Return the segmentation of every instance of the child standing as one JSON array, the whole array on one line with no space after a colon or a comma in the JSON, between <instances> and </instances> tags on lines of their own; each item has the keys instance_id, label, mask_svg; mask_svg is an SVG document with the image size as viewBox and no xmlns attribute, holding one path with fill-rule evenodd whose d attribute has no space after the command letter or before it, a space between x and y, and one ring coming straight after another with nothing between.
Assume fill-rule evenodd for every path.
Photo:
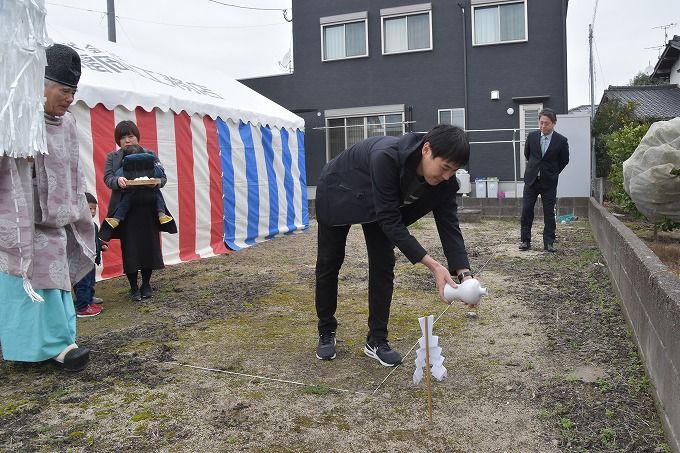
<instances>
[{"instance_id":1,"label":"child standing","mask_svg":"<svg viewBox=\"0 0 680 453\"><path fill-rule=\"evenodd\" d=\"M141 177L161 179L165 177L165 172L153 153L147 151L139 145L129 145L123 149L125 157L123 158L121 167L116 171L115 176L122 176L129 180ZM173 217L168 214L162 193L159 187L146 187L142 188L132 187L123 190L121 196L118 206L112 217L105 218L106 223L112 228L116 228L124 219L132 205L135 190L154 190L156 199L156 209L160 225L173 221Z\"/></svg>"},{"instance_id":2,"label":"child standing","mask_svg":"<svg viewBox=\"0 0 680 453\"><path fill-rule=\"evenodd\" d=\"M94 265L92 270L78 282L74 286L76 309L77 317L92 317L102 313L102 306L94 300L101 302L101 299L95 297L96 268ZM99 265L101 261L101 252L108 250L108 245L99 239L97 222L93 222L95 227L95 236L96 250L95 265ZM96 217L97 205L97 199L91 194L87 192L85 193L92 217Z\"/></svg>"}]
</instances>

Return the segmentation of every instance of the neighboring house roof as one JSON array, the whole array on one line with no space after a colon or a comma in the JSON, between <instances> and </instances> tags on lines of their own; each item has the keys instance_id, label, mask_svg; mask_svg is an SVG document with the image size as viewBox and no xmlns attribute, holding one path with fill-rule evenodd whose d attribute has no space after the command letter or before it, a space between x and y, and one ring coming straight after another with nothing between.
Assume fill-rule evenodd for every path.
<instances>
[{"instance_id":1,"label":"neighboring house roof","mask_svg":"<svg viewBox=\"0 0 680 453\"><path fill-rule=\"evenodd\" d=\"M674 64L680 57L680 36L676 35L670 40L669 40L657 63L651 76L652 80L664 80L668 81L670 78L670 73Z\"/></svg>"},{"instance_id":2,"label":"neighboring house roof","mask_svg":"<svg viewBox=\"0 0 680 453\"><path fill-rule=\"evenodd\" d=\"M617 99L625 104L631 101L635 103L634 113L636 117L642 120L647 119L653 119L666 120L680 116L680 87L676 84L668 84L666 85L632 86L610 86L604 93L600 105L612 99Z\"/></svg>"},{"instance_id":3,"label":"neighboring house roof","mask_svg":"<svg viewBox=\"0 0 680 453\"><path fill-rule=\"evenodd\" d=\"M581 113L585 113L590 114L591 112L591 106L590 104L586 104L584 105L580 105L576 107L572 108L568 110L568 114ZM595 113L597 113L598 105L599 104L595 104L594 107Z\"/></svg>"}]
</instances>

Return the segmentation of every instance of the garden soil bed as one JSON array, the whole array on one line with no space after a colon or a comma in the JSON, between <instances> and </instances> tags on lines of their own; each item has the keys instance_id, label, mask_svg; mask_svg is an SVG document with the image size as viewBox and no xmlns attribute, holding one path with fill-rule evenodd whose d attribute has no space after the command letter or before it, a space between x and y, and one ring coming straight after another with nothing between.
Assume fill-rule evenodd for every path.
<instances>
[{"instance_id":1,"label":"garden soil bed","mask_svg":"<svg viewBox=\"0 0 680 453\"><path fill-rule=\"evenodd\" d=\"M641 239L669 269L669 271L680 277L680 229L669 231L663 231L657 230L655 236L654 224L641 217L632 215L622 210L611 203L605 203L605 207Z\"/></svg>"},{"instance_id":2,"label":"garden soil bed","mask_svg":"<svg viewBox=\"0 0 680 453\"><path fill-rule=\"evenodd\" d=\"M518 223L491 220L462 225L473 267L489 294L475 313L456 303L447 310L437 297L429 272L422 266L413 266L398 252L390 328L391 346L405 355L419 338L418 316L443 314L433 328L443 349L449 378L433 384L433 418L428 422L426 386L412 384L414 351L407 355L403 365L391 370L364 356L362 346L366 332L367 260L360 227L352 228L340 280L337 360L323 362L315 358L314 270L316 247L316 227L227 255L174 266L153 274L154 297L141 303L129 302L124 277L98 283L97 294L105 299L102 315L78 321L79 343L92 349L91 365L82 373L66 374L49 366L0 362L0 451L203 451L302 452L330 451L545 452L575 451L668 452L648 380L611 285L606 266L584 219L558 226L558 254L517 250ZM424 219L410 229L436 259L443 259L433 220Z\"/></svg>"}]
</instances>

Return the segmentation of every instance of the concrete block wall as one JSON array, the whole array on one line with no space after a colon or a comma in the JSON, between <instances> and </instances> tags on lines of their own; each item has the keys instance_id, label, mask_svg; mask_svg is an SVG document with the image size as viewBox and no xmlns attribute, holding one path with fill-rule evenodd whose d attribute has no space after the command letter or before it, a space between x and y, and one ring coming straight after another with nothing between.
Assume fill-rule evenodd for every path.
<instances>
[{"instance_id":1,"label":"concrete block wall","mask_svg":"<svg viewBox=\"0 0 680 453\"><path fill-rule=\"evenodd\" d=\"M633 331L640 353L647 368L657 401L660 415L665 426L667 437L675 452L680 452L680 281L635 234L599 204L594 198L589 198L589 219L594 236L607 263L615 289L623 304L624 314Z\"/></svg>"},{"instance_id":2,"label":"concrete block wall","mask_svg":"<svg viewBox=\"0 0 680 453\"><path fill-rule=\"evenodd\" d=\"M505 199L494 198L458 197L457 201L459 209L464 209L479 210L482 217L495 218L514 218L519 219L521 216L522 198L503 198ZM588 210L589 202L588 198L582 197L562 197L557 200L557 215L573 214L581 218L588 218ZM540 196L535 206L535 219L543 219L543 214ZM310 197L308 206L310 218L315 218L315 200Z\"/></svg>"},{"instance_id":3,"label":"concrete block wall","mask_svg":"<svg viewBox=\"0 0 680 453\"><path fill-rule=\"evenodd\" d=\"M497 218L521 218L522 198L506 198L502 199L496 198L459 197L457 201L459 208L481 210L482 217ZM557 215L572 214L585 219L588 215L588 198L582 197L562 197L557 199ZM535 219L543 219L543 210L540 196L534 208Z\"/></svg>"}]
</instances>

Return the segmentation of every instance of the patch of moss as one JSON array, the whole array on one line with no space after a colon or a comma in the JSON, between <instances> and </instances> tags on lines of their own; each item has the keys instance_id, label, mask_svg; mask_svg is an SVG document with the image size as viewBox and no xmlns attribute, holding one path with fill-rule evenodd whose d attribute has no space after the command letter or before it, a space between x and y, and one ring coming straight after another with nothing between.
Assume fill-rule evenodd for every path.
<instances>
[{"instance_id":1,"label":"patch of moss","mask_svg":"<svg viewBox=\"0 0 680 453\"><path fill-rule=\"evenodd\" d=\"M140 395L135 393L126 393L123 398L123 402L127 405L133 402L138 400L140 397Z\"/></svg>"},{"instance_id":2,"label":"patch of moss","mask_svg":"<svg viewBox=\"0 0 680 453\"><path fill-rule=\"evenodd\" d=\"M328 386L324 385L311 385L303 387L303 392L307 394L320 395L325 395L329 393L330 393L330 389Z\"/></svg>"},{"instance_id":3,"label":"patch of moss","mask_svg":"<svg viewBox=\"0 0 680 453\"><path fill-rule=\"evenodd\" d=\"M158 393L152 393L146 396L144 399L145 402L150 402L158 400L166 399L168 395L165 393L160 392Z\"/></svg>"},{"instance_id":4,"label":"patch of moss","mask_svg":"<svg viewBox=\"0 0 680 453\"><path fill-rule=\"evenodd\" d=\"M67 388L61 388L56 390L51 393L50 394L48 398L51 400L57 400L69 394L69 389Z\"/></svg>"},{"instance_id":5,"label":"patch of moss","mask_svg":"<svg viewBox=\"0 0 680 453\"><path fill-rule=\"evenodd\" d=\"M249 400L260 400L266 397L267 395L264 391L260 391L255 390L251 391L247 391L242 394Z\"/></svg>"},{"instance_id":6,"label":"patch of moss","mask_svg":"<svg viewBox=\"0 0 680 453\"><path fill-rule=\"evenodd\" d=\"M134 434L138 436L145 436L148 430L148 425L145 423L140 423L139 425L135 427L134 432Z\"/></svg>"},{"instance_id":7,"label":"patch of moss","mask_svg":"<svg viewBox=\"0 0 680 453\"><path fill-rule=\"evenodd\" d=\"M31 401L24 399L20 400L8 401L0 404L0 417L6 417L14 414L28 408L32 406Z\"/></svg>"},{"instance_id":8,"label":"patch of moss","mask_svg":"<svg viewBox=\"0 0 680 453\"><path fill-rule=\"evenodd\" d=\"M293 418L293 423L298 432L300 431L300 428L309 428L317 426L318 423L310 417L306 416L302 416L298 415Z\"/></svg>"},{"instance_id":9,"label":"patch of moss","mask_svg":"<svg viewBox=\"0 0 680 453\"><path fill-rule=\"evenodd\" d=\"M135 422L137 422L150 419L152 418L152 414L150 413L148 409L142 409L141 411L131 416L131 420Z\"/></svg>"},{"instance_id":10,"label":"patch of moss","mask_svg":"<svg viewBox=\"0 0 680 453\"><path fill-rule=\"evenodd\" d=\"M233 435L228 437L227 436L226 443L229 444L236 444L238 441L238 437Z\"/></svg>"}]
</instances>

